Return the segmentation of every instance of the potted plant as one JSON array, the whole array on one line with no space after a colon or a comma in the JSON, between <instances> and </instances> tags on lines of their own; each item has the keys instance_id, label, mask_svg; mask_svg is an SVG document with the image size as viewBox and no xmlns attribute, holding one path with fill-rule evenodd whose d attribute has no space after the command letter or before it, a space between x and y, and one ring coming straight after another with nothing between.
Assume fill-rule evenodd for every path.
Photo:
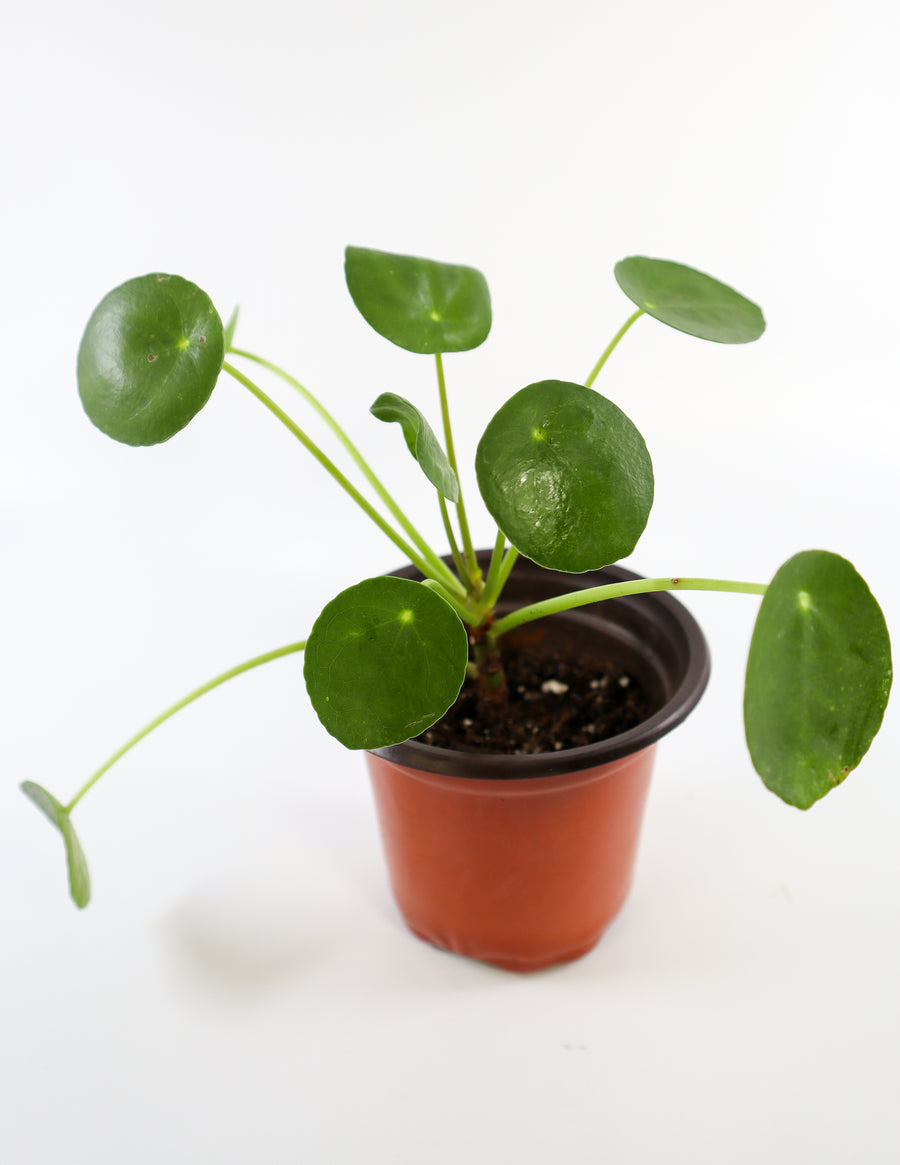
<instances>
[{"instance_id":1,"label":"potted plant","mask_svg":"<svg viewBox=\"0 0 900 1165\"><path fill-rule=\"evenodd\" d=\"M326 605L306 639L264 653L214 678L164 711L106 761L65 805L33 781L21 787L64 835L71 895L82 908L91 896L87 866L70 818L75 805L120 757L171 715L214 687L270 660L305 651L304 676L312 705L326 729L342 743L367 754L395 895L410 928L439 945L511 968L530 969L576 957L593 945L626 897L656 741L686 716L707 684L708 658L702 635L689 613L667 592L697 588L762 596L749 653L744 702L746 737L753 764L769 790L804 810L842 781L860 761L880 725L891 684L890 644L884 618L865 582L845 559L827 551L804 551L789 559L768 583L665 576L643 579L614 565L637 545L653 501L653 471L646 445L630 418L592 386L611 353L638 318L645 315L699 338L732 345L754 341L766 328L760 308L726 285L687 266L635 256L616 264L615 279L635 308L582 384L548 379L522 388L496 411L479 442L475 462L479 491L499 531L493 549L475 550L459 482L442 357L481 345L491 328L487 282L475 269L349 246L344 267L355 306L378 333L405 349L434 358L443 442L414 403L387 392L370 407L376 418L399 425L407 447L436 495L450 554L438 555L323 404L285 370L235 345L236 312L225 326L206 293L180 277L155 273L129 281L105 296L87 324L78 357L78 388L88 417L106 434L129 445L157 445L183 429L207 401L222 371L235 378L280 421L403 554L407 567L351 586ZM255 366L287 383L323 419L366 486L361 490L244 369Z\"/></svg>"}]
</instances>

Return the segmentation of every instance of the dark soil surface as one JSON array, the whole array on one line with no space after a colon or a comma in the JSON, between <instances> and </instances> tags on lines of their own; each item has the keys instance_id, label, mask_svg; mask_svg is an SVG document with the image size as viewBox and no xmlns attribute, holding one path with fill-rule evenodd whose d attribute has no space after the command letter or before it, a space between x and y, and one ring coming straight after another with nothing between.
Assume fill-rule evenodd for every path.
<instances>
[{"instance_id":1,"label":"dark soil surface","mask_svg":"<svg viewBox=\"0 0 900 1165\"><path fill-rule=\"evenodd\" d=\"M655 710L635 679L619 667L594 660L559 658L524 646L505 652L503 661L508 691L506 700L479 702L476 684L467 679L456 703L439 722L417 738L425 744L468 752L521 754L547 752L587 745L618 734L642 722Z\"/></svg>"}]
</instances>

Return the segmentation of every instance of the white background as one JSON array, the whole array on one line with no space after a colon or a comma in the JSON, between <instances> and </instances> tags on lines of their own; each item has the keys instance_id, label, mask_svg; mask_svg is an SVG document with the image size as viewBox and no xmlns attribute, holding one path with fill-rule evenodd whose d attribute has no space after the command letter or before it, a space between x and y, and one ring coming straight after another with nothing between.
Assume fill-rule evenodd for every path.
<instances>
[{"instance_id":1,"label":"white background","mask_svg":"<svg viewBox=\"0 0 900 1165\"><path fill-rule=\"evenodd\" d=\"M630 565L644 572L765 579L795 550L823 546L848 556L868 580L900 637L897 531L898 14L891 0L592 2L322 3L56 0L6 18L0 43L3 375L0 471L3 727L0 745L0 1158L11 1165L241 1165L488 1162L895 1163L900 1157L899 739L895 705L859 772L807 815L785 807L762 788L746 757L740 720L741 674L756 602L745 596L690 595L714 652L714 682L697 712L661 749L633 895L596 952L566 968L522 978L440 953L407 935L389 896L362 760L324 736L307 704L296 658L244 677L180 715L109 774L74 814L94 874L95 900L80 914L67 899L60 840L17 789L33 778L66 800L108 752L171 700L234 662L303 636L323 603L345 585L397 565L398 555L248 394L225 377L196 423L166 445L138 452L107 441L81 413L73 363L86 318L109 288L147 270L175 271L203 285L225 315L241 303L240 342L288 366L334 409L438 543L441 529L398 433L366 414L379 391L407 394L437 419L431 363L388 346L358 318L342 283L342 248L349 242L479 266L492 286L495 326L484 348L446 361L461 456L469 463L485 419L516 388L545 377L581 380L631 309L611 278L614 261L634 252L685 261L727 281L764 306L770 329L757 346L709 346L641 319L597 382L643 428L657 468L657 508Z\"/></svg>"}]
</instances>

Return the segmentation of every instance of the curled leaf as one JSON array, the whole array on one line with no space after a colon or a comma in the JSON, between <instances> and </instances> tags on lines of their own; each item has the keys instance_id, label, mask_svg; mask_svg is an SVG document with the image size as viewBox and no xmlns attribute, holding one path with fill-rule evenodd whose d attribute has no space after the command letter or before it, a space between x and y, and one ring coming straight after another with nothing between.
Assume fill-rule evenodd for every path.
<instances>
[{"instance_id":1,"label":"curled leaf","mask_svg":"<svg viewBox=\"0 0 900 1165\"><path fill-rule=\"evenodd\" d=\"M68 811L55 797L36 782L27 781L21 784L22 791L29 797L62 834L65 847L71 897L79 908L86 907L90 898L90 877L84 853L73 827Z\"/></svg>"},{"instance_id":2,"label":"curled leaf","mask_svg":"<svg viewBox=\"0 0 900 1165\"><path fill-rule=\"evenodd\" d=\"M847 560L826 551L806 551L792 557L778 570L763 598L753 633L747 666L744 705L746 738L754 765L767 787L792 806L806 809L837 785L859 764L880 726L889 695L892 676L890 641L883 614L864 580Z\"/></svg>"},{"instance_id":3,"label":"curled leaf","mask_svg":"<svg viewBox=\"0 0 900 1165\"><path fill-rule=\"evenodd\" d=\"M369 410L377 418L386 422L400 423L408 449L433 486L451 502L457 502L459 497L458 481L445 453L429 424L420 411L406 399L392 393L380 394Z\"/></svg>"}]
</instances>

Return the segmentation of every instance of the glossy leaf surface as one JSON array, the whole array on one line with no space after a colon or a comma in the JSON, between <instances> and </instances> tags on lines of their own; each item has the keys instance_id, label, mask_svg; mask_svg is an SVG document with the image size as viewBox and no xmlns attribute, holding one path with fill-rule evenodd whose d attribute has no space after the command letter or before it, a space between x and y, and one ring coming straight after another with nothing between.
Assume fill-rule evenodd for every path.
<instances>
[{"instance_id":1,"label":"glossy leaf surface","mask_svg":"<svg viewBox=\"0 0 900 1165\"><path fill-rule=\"evenodd\" d=\"M375 748L406 741L437 721L455 701L464 678L468 654L467 631L448 603L432 590L416 582L390 577L366 580L341 593L325 607L313 627L305 649L304 674L311 702L325 729L350 749Z\"/></svg>"},{"instance_id":2,"label":"glossy leaf surface","mask_svg":"<svg viewBox=\"0 0 900 1165\"><path fill-rule=\"evenodd\" d=\"M81 401L91 421L107 435L128 445L143 446L162 443L182 429L208 401L222 367L225 349L223 325L210 299L199 287L177 276L152 274L129 281L108 294L96 308L85 330L78 356L77 374Z\"/></svg>"},{"instance_id":3,"label":"glossy leaf surface","mask_svg":"<svg viewBox=\"0 0 900 1165\"><path fill-rule=\"evenodd\" d=\"M64 839L71 897L81 909L88 904L90 897L90 877L84 853L71 822L70 816L63 805L45 789L35 782L27 781L21 785L22 790L46 816L60 832Z\"/></svg>"},{"instance_id":4,"label":"glossy leaf surface","mask_svg":"<svg viewBox=\"0 0 900 1165\"><path fill-rule=\"evenodd\" d=\"M407 400L394 393L384 393L379 396L370 408L371 413L382 421L400 423L407 446L429 480L446 498L455 503L459 497L459 490L456 476L441 445L427 421L418 409Z\"/></svg>"},{"instance_id":5,"label":"glossy leaf surface","mask_svg":"<svg viewBox=\"0 0 900 1165\"><path fill-rule=\"evenodd\" d=\"M671 261L640 257L631 257L618 262L614 270L618 285L633 302L654 318L678 330L709 341L733 344L750 342L759 338L765 329L765 321L758 306L721 282L693 269Z\"/></svg>"},{"instance_id":6,"label":"glossy leaf surface","mask_svg":"<svg viewBox=\"0 0 900 1165\"><path fill-rule=\"evenodd\" d=\"M778 570L763 599L753 633L747 668L744 707L746 736L753 763L767 787L788 803L804 810L841 782L857 766L879 728L888 699L892 675L890 644L883 614L864 581L847 560L825 551L807 551L794 556Z\"/></svg>"},{"instance_id":7,"label":"glossy leaf surface","mask_svg":"<svg viewBox=\"0 0 900 1165\"><path fill-rule=\"evenodd\" d=\"M494 415L479 444L476 456L477 482L488 510L513 546L540 565L570 572L581 572L611 564L632 551L646 524L653 501L653 471L646 445L632 422L609 400L582 385L558 381L542 381L520 390Z\"/></svg>"},{"instance_id":8,"label":"glossy leaf surface","mask_svg":"<svg viewBox=\"0 0 900 1165\"><path fill-rule=\"evenodd\" d=\"M412 352L426 354L456 352L473 349L485 340L491 328L491 308L489 291L484 276L474 268L356 247L346 247L345 272L348 289L358 310L377 332L398 346Z\"/></svg>"}]
</instances>

